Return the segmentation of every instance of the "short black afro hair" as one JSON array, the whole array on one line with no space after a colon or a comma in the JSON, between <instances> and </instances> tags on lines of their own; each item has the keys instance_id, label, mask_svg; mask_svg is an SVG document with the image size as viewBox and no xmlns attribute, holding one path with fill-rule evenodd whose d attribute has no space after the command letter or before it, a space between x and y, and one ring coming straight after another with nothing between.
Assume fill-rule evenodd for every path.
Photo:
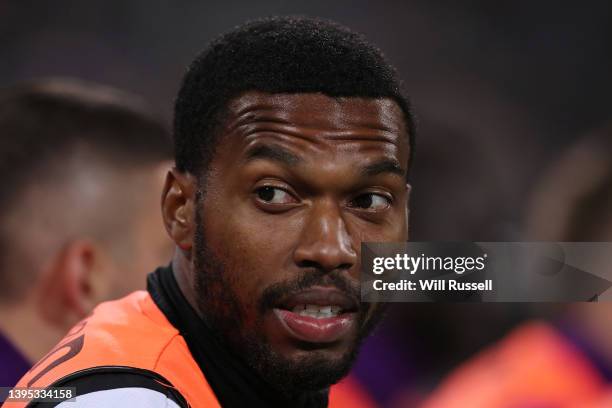
<instances>
[{"instance_id":1,"label":"short black afro hair","mask_svg":"<svg viewBox=\"0 0 612 408\"><path fill-rule=\"evenodd\" d=\"M174 128L175 159L178 170L200 176L202 172L208 168L216 143L215 131L230 100L247 91L258 91L270 93L321 93L333 97L356 97L389 98L395 101L404 113L409 140L411 161L414 148L414 122L407 99L402 95L395 70L385 59L381 51L367 42L363 37L334 22L304 17L273 17L246 23L214 40L193 62L183 80L175 105Z\"/></svg>"}]
</instances>

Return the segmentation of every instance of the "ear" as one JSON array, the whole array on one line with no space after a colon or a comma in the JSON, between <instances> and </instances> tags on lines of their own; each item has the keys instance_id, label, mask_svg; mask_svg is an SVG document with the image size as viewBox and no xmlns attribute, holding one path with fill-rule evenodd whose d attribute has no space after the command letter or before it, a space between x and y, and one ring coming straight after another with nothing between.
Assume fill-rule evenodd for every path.
<instances>
[{"instance_id":1,"label":"ear","mask_svg":"<svg viewBox=\"0 0 612 408\"><path fill-rule=\"evenodd\" d=\"M193 243L193 236L195 229L195 194L197 190L197 181L195 177L189 173L183 173L174 168L167 173L162 195L162 215L165 227L169 235L179 248L185 251L190 251Z\"/></svg>"},{"instance_id":2,"label":"ear","mask_svg":"<svg viewBox=\"0 0 612 408\"><path fill-rule=\"evenodd\" d=\"M75 240L65 246L42 277L39 307L43 317L58 326L69 327L89 314L93 308L104 295L105 291L102 285L98 271L102 256L98 247L89 240Z\"/></svg>"}]
</instances>

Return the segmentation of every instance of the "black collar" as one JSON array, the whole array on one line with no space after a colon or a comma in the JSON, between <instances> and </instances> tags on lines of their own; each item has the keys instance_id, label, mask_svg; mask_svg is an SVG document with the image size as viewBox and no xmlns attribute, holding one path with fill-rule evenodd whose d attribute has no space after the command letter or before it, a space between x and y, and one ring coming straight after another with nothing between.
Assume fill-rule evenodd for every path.
<instances>
[{"instance_id":1,"label":"black collar","mask_svg":"<svg viewBox=\"0 0 612 408\"><path fill-rule=\"evenodd\" d=\"M183 336L193 357L202 371L221 405L228 408L258 407L277 407L318 408L327 406L327 394L310 395L291 401L280 399L279 393L275 391L257 375L237 356L218 341L211 331L199 317L183 295L174 276L172 269L169 267L159 268L148 276L147 283L147 289L155 302L170 322Z\"/></svg>"}]
</instances>

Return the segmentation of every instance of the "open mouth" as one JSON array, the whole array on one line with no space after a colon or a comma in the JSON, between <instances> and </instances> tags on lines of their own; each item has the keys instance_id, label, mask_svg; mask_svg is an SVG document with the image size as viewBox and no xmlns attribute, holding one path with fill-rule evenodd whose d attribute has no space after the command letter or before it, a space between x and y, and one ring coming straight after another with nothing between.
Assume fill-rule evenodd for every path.
<instances>
[{"instance_id":1,"label":"open mouth","mask_svg":"<svg viewBox=\"0 0 612 408\"><path fill-rule=\"evenodd\" d=\"M313 343L328 343L338 341L348 334L354 328L359 304L355 299L334 288L317 287L295 294L284 299L273 309L276 317L289 335L298 340Z\"/></svg>"},{"instance_id":2,"label":"open mouth","mask_svg":"<svg viewBox=\"0 0 612 408\"><path fill-rule=\"evenodd\" d=\"M306 305L298 305L294 307L290 312L298 314L301 316L306 316L318 319L328 318L337 316L343 312L342 307L335 305L328 305L322 306L310 304Z\"/></svg>"}]
</instances>

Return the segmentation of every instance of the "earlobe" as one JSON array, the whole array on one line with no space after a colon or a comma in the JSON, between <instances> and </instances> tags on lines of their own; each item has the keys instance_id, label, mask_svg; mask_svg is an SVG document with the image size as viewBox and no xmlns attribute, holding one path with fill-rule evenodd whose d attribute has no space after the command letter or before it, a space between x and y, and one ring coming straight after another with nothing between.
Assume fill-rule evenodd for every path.
<instances>
[{"instance_id":1,"label":"earlobe","mask_svg":"<svg viewBox=\"0 0 612 408\"><path fill-rule=\"evenodd\" d=\"M412 188L411 184L407 183L406 186L406 207L409 208L411 194Z\"/></svg>"},{"instance_id":2,"label":"earlobe","mask_svg":"<svg viewBox=\"0 0 612 408\"><path fill-rule=\"evenodd\" d=\"M406 232L406 240L407 242L410 238L410 221L409 223L410 215L410 199L412 188L411 184L407 183L406 186L406 199L405 220L406 226L405 224Z\"/></svg>"},{"instance_id":3,"label":"earlobe","mask_svg":"<svg viewBox=\"0 0 612 408\"><path fill-rule=\"evenodd\" d=\"M195 194L197 184L195 179L190 173L183 173L174 168L167 172L167 174L162 195L162 214L165 227L169 235L180 248L187 251L191 250L193 240L194 224Z\"/></svg>"}]
</instances>

